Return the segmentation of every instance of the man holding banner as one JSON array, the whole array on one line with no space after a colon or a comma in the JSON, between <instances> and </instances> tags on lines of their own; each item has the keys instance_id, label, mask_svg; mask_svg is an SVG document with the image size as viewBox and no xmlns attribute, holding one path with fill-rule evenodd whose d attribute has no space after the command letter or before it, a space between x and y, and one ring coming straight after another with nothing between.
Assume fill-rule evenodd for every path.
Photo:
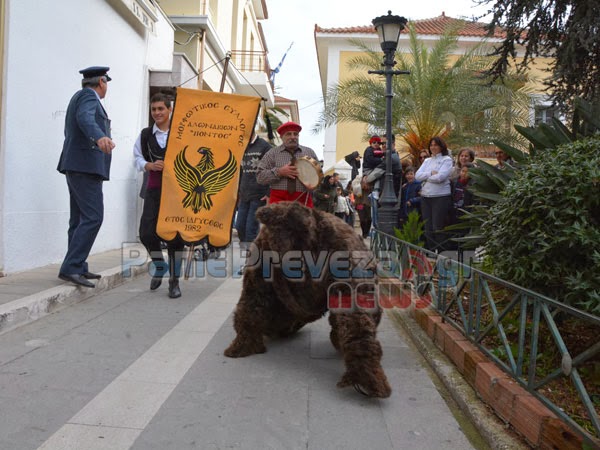
<instances>
[{"instance_id":1,"label":"man holding banner","mask_svg":"<svg viewBox=\"0 0 600 450\"><path fill-rule=\"evenodd\" d=\"M166 94L158 93L151 97L151 115L154 121L154 125L143 129L134 145L134 164L138 171L144 171L148 173L148 178L139 230L140 240L147 250L152 260L154 268L150 285L150 290L155 290L161 285L163 276L168 270L170 275L168 294L170 298L177 298L182 296L179 286L179 272L181 268L181 260L184 247L183 241L178 237L167 243L169 261L168 266L164 259L161 246L161 239L157 234L156 229L159 213L165 153L169 130L169 123L172 110L170 98Z\"/></svg>"},{"instance_id":2,"label":"man holding banner","mask_svg":"<svg viewBox=\"0 0 600 450\"><path fill-rule=\"evenodd\" d=\"M290 121L281 125L277 130L283 141L282 145L268 151L260 162L257 175L257 181L261 184L270 185L270 194L269 203L275 203L283 201L298 201L311 208L313 207L312 195L298 179L298 171L294 164L298 158L305 156L317 161L318 157L311 148L299 145L299 133L302 128L299 124Z\"/></svg>"}]
</instances>

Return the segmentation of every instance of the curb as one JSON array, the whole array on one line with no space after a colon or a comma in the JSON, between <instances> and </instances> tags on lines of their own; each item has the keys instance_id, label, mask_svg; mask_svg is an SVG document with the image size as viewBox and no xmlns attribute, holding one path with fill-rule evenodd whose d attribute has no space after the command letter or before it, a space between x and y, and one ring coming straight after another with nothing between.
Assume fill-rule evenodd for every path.
<instances>
[{"instance_id":1,"label":"curb","mask_svg":"<svg viewBox=\"0 0 600 450\"><path fill-rule=\"evenodd\" d=\"M414 341L435 371L449 389L456 400L478 426L491 447L495 449L519 448L511 444L499 443L506 437L498 434L497 427L487 428L492 422L487 420L483 424L480 417L481 412L466 398L461 398L460 394L453 386L457 378L466 381L474 394L492 409L496 415L495 422L502 421L503 434L509 426L525 439L532 448L567 449L583 449L584 439L574 432L548 408L490 360L458 330L448 323L444 323L435 309L430 307L422 309L411 308L409 312L394 314L405 328L409 329ZM451 369L445 368L446 364L452 365Z\"/></svg>"},{"instance_id":2,"label":"curb","mask_svg":"<svg viewBox=\"0 0 600 450\"><path fill-rule=\"evenodd\" d=\"M96 282L96 287L92 289L77 286L70 284L64 284L0 305L0 335L26 324L32 322L66 307L80 302L101 293L112 289L117 286L142 274L147 272L147 264L130 267L128 277L124 276L121 265L100 272L102 278Z\"/></svg>"},{"instance_id":3,"label":"curb","mask_svg":"<svg viewBox=\"0 0 600 450\"><path fill-rule=\"evenodd\" d=\"M481 401L476 392L448 357L436 347L425 331L414 321L413 311L395 308L390 314L392 318L410 338L412 342L440 380L458 406L475 427L488 446L494 450L524 450L531 448L516 436L511 435L511 430Z\"/></svg>"}]
</instances>

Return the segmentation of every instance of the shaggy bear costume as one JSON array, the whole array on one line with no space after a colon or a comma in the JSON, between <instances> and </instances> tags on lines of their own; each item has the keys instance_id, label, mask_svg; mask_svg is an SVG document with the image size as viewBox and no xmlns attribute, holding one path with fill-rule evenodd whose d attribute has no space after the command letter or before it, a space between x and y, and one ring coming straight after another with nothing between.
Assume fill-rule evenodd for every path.
<instances>
[{"instance_id":1,"label":"shaggy bear costume","mask_svg":"<svg viewBox=\"0 0 600 450\"><path fill-rule=\"evenodd\" d=\"M334 215L308 208L297 202L282 202L259 208L257 218L263 225L254 243L260 252L258 263L246 267L243 282L243 290L234 315L234 326L237 336L224 352L227 357L242 357L266 351L263 337L281 337L293 334L306 324L321 318L328 310L328 290L337 280L354 287L364 281L374 282L373 276L368 280L354 277L356 273L364 275L365 270L375 274L376 264L368 248L352 228ZM385 398L392 393L381 364L382 348L376 337L376 329L381 317L381 308L373 301L370 308L351 307L330 309L329 318L331 343L343 354L346 370L337 387L353 386L366 395ZM334 252L355 252L346 260L354 271L351 278L335 278L330 270L331 264L324 263L320 275L313 269L322 251L326 251L330 257ZM294 252L296 256L307 250L313 255L309 265L304 256L295 258L296 273L304 274L300 280L283 273L281 264L270 264L273 255L280 255L280 263L287 252ZM302 260L302 271L298 268Z\"/></svg>"}]
</instances>

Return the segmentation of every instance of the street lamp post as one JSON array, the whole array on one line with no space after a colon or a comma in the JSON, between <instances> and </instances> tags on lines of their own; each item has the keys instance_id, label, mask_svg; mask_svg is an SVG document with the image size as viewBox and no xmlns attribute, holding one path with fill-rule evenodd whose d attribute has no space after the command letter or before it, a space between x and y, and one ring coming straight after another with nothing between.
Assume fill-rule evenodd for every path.
<instances>
[{"instance_id":1,"label":"street lamp post","mask_svg":"<svg viewBox=\"0 0 600 450\"><path fill-rule=\"evenodd\" d=\"M394 228L397 224L398 211L397 206L397 198L394 189L392 167L392 101L393 97L392 86L392 76L410 73L406 71L396 71L392 70L396 63L394 58L400 35L407 22L406 18L394 15L388 10L388 15L375 18L372 22L378 34L381 47L384 53L383 70L369 71L369 74L386 75L386 115L385 122L387 145L385 156L385 174L383 191L379 202L380 206L378 210L378 229L384 233L393 235Z\"/></svg>"}]
</instances>

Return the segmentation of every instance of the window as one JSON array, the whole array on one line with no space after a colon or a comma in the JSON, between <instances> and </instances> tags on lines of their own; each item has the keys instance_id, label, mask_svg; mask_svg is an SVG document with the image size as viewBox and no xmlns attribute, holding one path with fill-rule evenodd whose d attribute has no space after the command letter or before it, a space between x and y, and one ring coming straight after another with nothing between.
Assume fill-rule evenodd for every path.
<instances>
[{"instance_id":1,"label":"window","mask_svg":"<svg viewBox=\"0 0 600 450\"><path fill-rule=\"evenodd\" d=\"M535 112L534 125L537 125L541 123L550 123L553 117L557 117L555 118L560 119L558 109L555 107L543 105L535 105Z\"/></svg>"}]
</instances>

